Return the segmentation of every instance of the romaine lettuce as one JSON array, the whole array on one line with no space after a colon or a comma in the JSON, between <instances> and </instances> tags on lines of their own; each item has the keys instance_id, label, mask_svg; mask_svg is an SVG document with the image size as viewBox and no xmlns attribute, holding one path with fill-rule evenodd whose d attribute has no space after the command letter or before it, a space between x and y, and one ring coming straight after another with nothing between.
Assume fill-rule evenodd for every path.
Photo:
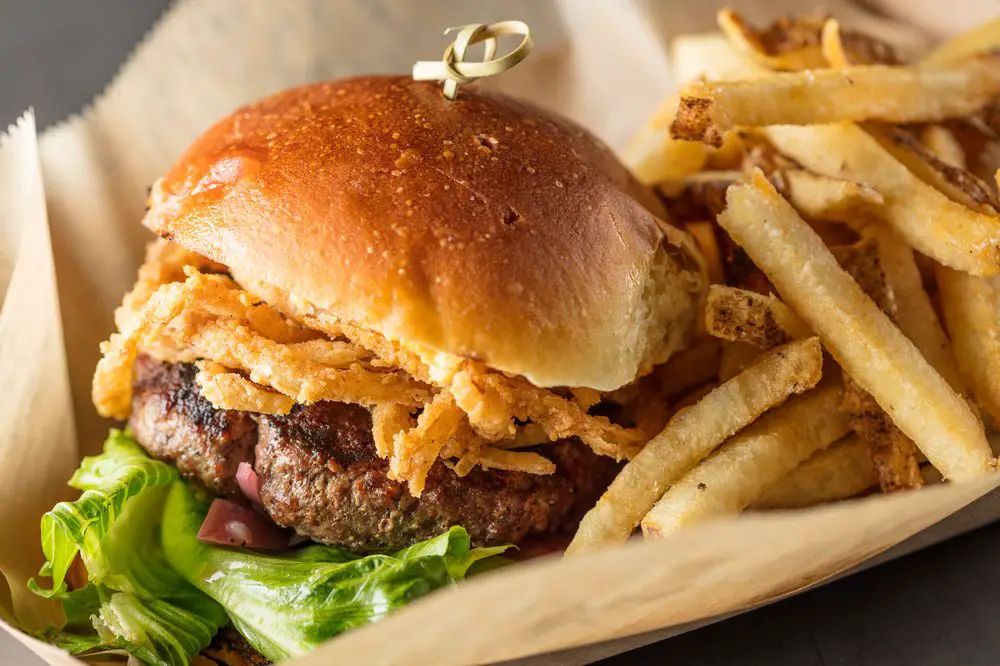
<instances>
[{"instance_id":1,"label":"romaine lettuce","mask_svg":"<svg viewBox=\"0 0 1000 666\"><path fill-rule=\"evenodd\" d=\"M74 654L125 651L150 664L186 665L189 659L207 645L218 629L229 621L220 607L177 574L164 560L159 529L164 503L171 485L182 485L175 468L149 458L132 438L118 431L112 431L101 455L85 459L69 484L85 492L77 501L60 503L42 518L42 545L47 561L39 574L52 577L52 590L43 590L32 580L30 586L37 594L61 600L67 623L60 629L50 628L42 636ZM87 570L89 585L69 593L65 580L69 569L78 552Z\"/></svg>"},{"instance_id":2,"label":"romaine lettuce","mask_svg":"<svg viewBox=\"0 0 1000 666\"><path fill-rule=\"evenodd\" d=\"M209 507L170 465L151 459L129 435L113 430L101 455L85 459L69 484L85 492L76 502L59 504L42 519L42 544L47 561L40 574L52 577L52 589L43 590L32 580L31 587L38 594L61 601L66 618L65 626L44 631L41 637L75 654L126 652L147 663L168 666L185 666L230 619L252 646L273 661L303 654L343 631L378 620L405 603L464 578L473 564L504 551L505 547L471 549L469 535L461 527L391 554L360 556L338 548L314 545L283 553L262 553L201 543L197 535ZM68 592L67 574L78 553L87 568L89 584Z\"/></svg>"},{"instance_id":3,"label":"romaine lettuce","mask_svg":"<svg viewBox=\"0 0 1000 666\"><path fill-rule=\"evenodd\" d=\"M269 554L209 545L198 540L197 531L207 511L207 504L199 500L186 486L179 484L171 489L163 522L163 544L167 559L184 577L223 606L236 627L256 650L275 661L303 654L341 632L381 619L393 610L436 589L463 579L472 563L504 551L506 547L471 549L468 533L461 527L454 527L442 535L391 554L360 557L338 548L314 545L289 554Z\"/></svg>"}]
</instances>

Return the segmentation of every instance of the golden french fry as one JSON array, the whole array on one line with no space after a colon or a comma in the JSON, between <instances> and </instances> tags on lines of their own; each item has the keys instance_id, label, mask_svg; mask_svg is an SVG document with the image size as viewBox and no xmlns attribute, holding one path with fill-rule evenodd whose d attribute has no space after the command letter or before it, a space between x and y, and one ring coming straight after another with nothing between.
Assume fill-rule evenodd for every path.
<instances>
[{"instance_id":1,"label":"golden french fry","mask_svg":"<svg viewBox=\"0 0 1000 666\"><path fill-rule=\"evenodd\" d=\"M670 47L671 65L675 79L682 84L701 78L712 80L738 79L769 75L769 71L765 68L757 65L740 53L724 35L717 33L691 35L681 35L672 40Z\"/></svg>"},{"instance_id":2,"label":"golden french fry","mask_svg":"<svg viewBox=\"0 0 1000 666\"><path fill-rule=\"evenodd\" d=\"M830 67L839 68L849 67L851 63L844 44L839 22L834 19L830 19L823 25L821 35L821 47L822 53L826 62Z\"/></svg>"},{"instance_id":3,"label":"golden french fry","mask_svg":"<svg viewBox=\"0 0 1000 666\"><path fill-rule=\"evenodd\" d=\"M669 126L676 112L678 99L674 96L667 100L653 119L649 122L630 140L622 154L622 160L642 183L649 185L681 177L698 172L705 163L708 151L704 145L697 142L673 139L670 135Z\"/></svg>"},{"instance_id":4,"label":"golden french fry","mask_svg":"<svg viewBox=\"0 0 1000 666\"><path fill-rule=\"evenodd\" d=\"M844 270L851 276L861 289L891 320L894 318L896 309L894 296L889 289L885 274L882 268L877 245L874 241L869 239L846 246L829 247L830 251Z\"/></svg>"},{"instance_id":5,"label":"golden french fry","mask_svg":"<svg viewBox=\"0 0 1000 666\"><path fill-rule=\"evenodd\" d=\"M749 130L743 133L747 151L742 167L747 175L756 167L761 169L778 189L802 215L811 221L829 221L842 223L846 220L870 218L885 201L877 190L865 184L828 176L804 169L796 162L783 155L759 132ZM739 178L730 178L733 182L747 180L746 176Z\"/></svg>"},{"instance_id":6,"label":"golden french fry","mask_svg":"<svg viewBox=\"0 0 1000 666\"><path fill-rule=\"evenodd\" d=\"M737 51L759 66L772 70L795 71L824 67L826 63L820 43L820 33L825 19L812 16L802 16L780 19L766 29L760 30L752 28L737 12L725 8L717 14L717 22L720 29Z\"/></svg>"},{"instance_id":7,"label":"golden french fry","mask_svg":"<svg viewBox=\"0 0 1000 666\"><path fill-rule=\"evenodd\" d=\"M825 346L850 376L875 398L893 421L949 480L968 480L988 473L994 462L981 424L967 404L930 365L915 346L862 291L855 281L841 268L821 240L758 171L751 184L729 187L728 208L718 219L720 223L768 276L785 302L820 336Z\"/></svg>"},{"instance_id":8,"label":"golden french fry","mask_svg":"<svg viewBox=\"0 0 1000 666\"><path fill-rule=\"evenodd\" d=\"M809 219L839 222L848 219L872 216L884 202L882 195L875 189L865 184L814 173L803 169L778 171L780 181L777 185L782 193L801 214Z\"/></svg>"},{"instance_id":9,"label":"golden french fry","mask_svg":"<svg viewBox=\"0 0 1000 666\"><path fill-rule=\"evenodd\" d=\"M856 435L849 435L827 448L816 453L765 491L751 506L755 509L793 509L846 499L856 496L874 487L879 481L872 463L869 444Z\"/></svg>"},{"instance_id":10,"label":"golden french fry","mask_svg":"<svg viewBox=\"0 0 1000 666\"><path fill-rule=\"evenodd\" d=\"M722 341L720 348L720 353L718 377L720 381L728 381L743 371L762 355L762 349L748 343Z\"/></svg>"},{"instance_id":11,"label":"golden french fry","mask_svg":"<svg viewBox=\"0 0 1000 666\"><path fill-rule=\"evenodd\" d=\"M676 114L679 100L678 95L672 95L664 103L651 120L628 143L622 155L623 160L641 182L648 185L681 178L699 172L711 158L717 164L731 160L733 152L742 150L737 140L732 139L715 151L700 142L677 140L670 136L669 127ZM720 79L767 74L767 70L756 68L733 49L724 36L717 34L680 36L671 43L671 61L675 76L680 82L702 77Z\"/></svg>"},{"instance_id":12,"label":"golden french fry","mask_svg":"<svg viewBox=\"0 0 1000 666\"><path fill-rule=\"evenodd\" d=\"M713 284L709 290L706 301L706 329L709 334L727 341L748 343L763 349L768 349L783 343L792 338L801 338L813 335L807 325L793 312L773 296L767 296L742 289Z\"/></svg>"},{"instance_id":13,"label":"golden french fry","mask_svg":"<svg viewBox=\"0 0 1000 666\"><path fill-rule=\"evenodd\" d=\"M990 52L1000 48L1000 19L995 19L954 37L940 45L923 58L922 62L926 64L942 64L959 60L978 54Z\"/></svg>"},{"instance_id":14,"label":"golden french fry","mask_svg":"<svg viewBox=\"0 0 1000 666\"><path fill-rule=\"evenodd\" d=\"M855 381L845 374L845 388L841 408L848 417L851 428L871 447L871 457L882 491L886 493L921 487L922 481L919 471L918 452L913 442L895 426L891 419L870 394L859 386Z\"/></svg>"},{"instance_id":15,"label":"golden french fry","mask_svg":"<svg viewBox=\"0 0 1000 666\"><path fill-rule=\"evenodd\" d=\"M829 19L823 24L820 39L822 52L827 64L831 67L842 68L854 65L879 64L898 64L902 62L895 50L890 44L868 34L842 30L839 22L834 19Z\"/></svg>"},{"instance_id":16,"label":"golden french fry","mask_svg":"<svg viewBox=\"0 0 1000 666\"><path fill-rule=\"evenodd\" d=\"M738 133L729 133L724 137L722 145L716 148L709 147L705 168L715 170L721 170L738 169L741 162L746 151L746 147Z\"/></svg>"},{"instance_id":17,"label":"golden french fry","mask_svg":"<svg viewBox=\"0 0 1000 666\"><path fill-rule=\"evenodd\" d=\"M920 132L919 138L921 143L928 151L946 164L950 166L962 169L966 169L966 158L964 150L952 132L948 129L940 125L927 125Z\"/></svg>"},{"instance_id":18,"label":"golden french fry","mask_svg":"<svg viewBox=\"0 0 1000 666\"><path fill-rule=\"evenodd\" d=\"M880 65L867 65L776 74L748 81L690 82L683 90L670 134L677 139L700 140L712 145L720 145L724 132L739 127L755 127L775 125L812 125L845 121L875 120L898 123L931 122L970 115L980 110L1000 95L1000 56L988 55L964 61L936 66L904 67Z\"/></svg>"},{"instance_id":19,"label":"golden french fry","mask_svg":"<svg viewBox=\"0 0 1000 666\"><path fill-rule=\"evenodd\" d=\"M918 452L913 442L902 433L873 397L845 373L845 390L841 408L849 415L851 426L871 447L871 456L883 493L918 487L921 483L917 459ZM896 298L888 283L876 242L869 238L849 246L829 248L844 269L857 283L862 290L891 321L895 322L898 310Z\"/></svg>"},{"instance_id":20,"label":"golden french fry","mask_svg":"<svg viewBox=\"0 0 1000 666\"><path fill-rule=\"evenodd\" d=\"M684 351L679 353L653 371L658 375L657 387L666 397L671 398L691 388L716 378L718 366L719 350L717 342L707 337L697 341Z\"/></svg>"},{"instance_id":21,"label":"golden french fry","mask_svg":"<svg viewBox=\"0 0 1000 666\"><path fill-rule=\"evenodd\" d=\"M707 271L710 284L720 284L725 282L725 274L722 261L721 253L716 235L716 226L713 222L701 221L687 223L684 228L692 237L705 258L707 266Z\"/></svg>"},{"instance_id":22,"label":"golden french fry","mask_svg":"<svg viewBox=\"0 0 1000 666\"><path fill-rule=\"evenodd\" d=\"M862 182L878 190L883 197L882 219L893 227L912 247L946 265L975 274L1000 274L1000 219L968 209L920 180L881 146L877 140L851 122L810 127L784 126L765 128L764 133L783 152L812 170L830 176Z\"/></svg>"},{"instance_id":23,"label":"golden french fry","mask_svg":"<svg viewBox=\"0 0 1000 666\"><path fill-rule=\"evenodd\" d=\"M676 414L661 433L649 442L622 470L592 509L587 513L567 551L568 555L589 552L626 541L640 521L669 487L724 441L752 422L765 411L785 401L789 396L808 390L819 381L822 371L822 353L817 338L793 342L772 350L742 373L713 390L700 401Z\"/></svg>"},{"instance_id":24,"label":"golden french fry","mask_svg":"<svg viewBox=\"0 0 1000 666\"><path fill-rule=\"evenodd\" d=\"M895 303L894 321L904 335L908 337L927 360L958 394L965 394L966 388L958 369L952 347L923 284L913 251L891 227L877 223L864 226L861 231L862 238L871 239L876 243L882 271Z\"/></svg>"},{"instance_id":25,"label":"golden french fry","mask_svg":"<svg viewBox=\"0 0 1000 666\"><path fill-rule=\"evenodd\" d=\"M881 146L915 175L953 200L963 204L979 212L995 215L1000 208L1000 200L989 185L970 172L961 167L952 166L925 147L917 137L900 128L883 125L866 124L862 127L877 140Z\"/></svg>"},{"instance_id":26,"label":"golden french fry","mask_svg":"<svg viewBox=\"0 0 1000 666\"><path fill-rule=\"evenodd\" d=\"M758 498L770 486L789 473L810 456L845 435L849 431L848 419L839 409L841 388L834 384L820 387L801 396L791 399L784 405L765 414L741 432L724 443L720 448L672 485L641 522L643 533L648 538L664 537L682 528L724 514L739 513Z\"/></svg>"},{"instance_id":27,"label":"golden french fry","mask_svg":"<svg viewBox=\"0 0 1000 666\"><path fill-rule=\"evenodd\" d=\"M641 182L650 185L698 173L714 153L725 153L715 160L725 160L725 154L739 149L738 142L730 140L729 145L714 151L700 142L676 140L670 136L669 127L677 112L679 97L672 94L651 119L628 143L622 155L623 160ZM680 36L671 43L671 61L675 77L682 82L701 77L712 79L740 78L755 73L752 64L735 51L721 34ZM760 69L757 73L765 76L766 70Z\"/></svg>"},{"instance_id":28,"label":"golden french fry","mask_svg":"<svg viewBox=\"0 0 1000 666\"><path fill-rule=\"evenodd\" d=\"M936 271L943 313L960 371L977 403L991 418L995 424L1000 423L1000 278L980 278L939 266Z\"/></svg>"},{"instance_id":29,"label":"golden french fry","mask_svg":"<svg viewBox=\"0 0 1000 666\"><path fill-rule=\"evenodd\" d=\"M845 373L845 392L841 407L850 417L851 427L871 446L871 455L883 492L919 487L921 482L918 469L917 450L913 442L903 434L871 395ZM898 311L898 303L886 276L877 244L874 239L868 238L850 246L831 249L832 254L868 297L895 323Z\"/></svg>"}]
</instances>

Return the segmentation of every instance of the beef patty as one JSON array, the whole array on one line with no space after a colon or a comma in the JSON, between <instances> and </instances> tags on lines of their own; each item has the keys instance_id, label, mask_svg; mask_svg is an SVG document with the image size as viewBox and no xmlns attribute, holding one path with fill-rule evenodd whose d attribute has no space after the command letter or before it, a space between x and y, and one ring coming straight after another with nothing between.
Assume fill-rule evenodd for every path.
<instances>
[{"instance_id":1,"label":"beef patty","mask_svg":"<svg viewBox=\"0 0 1000 666\"><path fill-rule=\"evenodd\" d=\"M420 498L410 496L405 484L388 479L388 462L376 456L371 430L371 415L365 407L328 401L294 408L288 416L271 416L216 409L198 392L193 365L160 363L144 356L138 362L130 425L137 440L155 457L175 463L181 474L219 494L237 494L235 474L239 462L253 462L261 482L261 498L268 513L278 523L322 543L342 546L358 553L397 549L439 534L455 524L466 527L475 545L514 544L531 535L570 533L617 473L619 464L599 456L574 439L532 449L556 462L556 472L551 475L476 469L460 478L440 460L433 465Z\"/></svg>"},{"instance_id":2,"label":"beef patty","mask_svg":"<svg viewBox=\"0 0 1000 666\"><path fill-rule=\"evenodd\" d=\"M217 409L201 396L195 378L197 371L194 365L161 363L147 356L140 356L136 361L132 405L129 427L137 440L154 457L174 464L183 476L220 495L238 495L239 489L234 476L241 462L253 462L258 426L249 413Z\"/></svg>"}]
</instances>

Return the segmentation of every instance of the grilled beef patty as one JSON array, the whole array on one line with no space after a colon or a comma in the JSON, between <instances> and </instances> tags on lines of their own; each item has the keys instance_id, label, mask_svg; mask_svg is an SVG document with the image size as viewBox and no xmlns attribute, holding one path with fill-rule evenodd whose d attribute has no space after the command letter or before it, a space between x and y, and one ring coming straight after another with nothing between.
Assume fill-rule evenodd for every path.
<instances>
[{"instance_id":1,"label":"grilled beef patty","mask_svg":"<svg viewBox=\"0 0 1000 666\"><path fill-rule=\"evenodd\" d=\"M202 396L195 381L197 370L194 365L161 363L147 356L141 356L136 360L132 407L129 426L134 436L152 456L174 464L184 477L219 495L232 496L240 493L235 477L240 462L253 462L257 435L257 424L249 413L217 409Z\"/></svg>"},{"instance_id":2,"label":"grilled beef patty","mask_svg":"<svg viewBox=\"0 0 1000 666\"><path fill-rule=\"evenodd\" d=\"M193 365L159 363L149 358L138 359L131 425L135 437L153 456L175 463L183 475L220 494L237 494L235 474L239 462L253 462L261 482L261 498L268 513L278 523L322 543L341 546L358 553L397 549L439 534L455 524L466 527L475 545L516 543L528 536L571 532L618 472L618 463L597 455L574 439L532 449L556 462L557 472L546 476L477 468L464 477L458 477L439 460L433 465L421 497L410 496L405 484L388 479L388 462L376 456L367 408L331 401L295 407L288 416L271 416L216 409L198 392Z\"/></svg>"}]
</instances>

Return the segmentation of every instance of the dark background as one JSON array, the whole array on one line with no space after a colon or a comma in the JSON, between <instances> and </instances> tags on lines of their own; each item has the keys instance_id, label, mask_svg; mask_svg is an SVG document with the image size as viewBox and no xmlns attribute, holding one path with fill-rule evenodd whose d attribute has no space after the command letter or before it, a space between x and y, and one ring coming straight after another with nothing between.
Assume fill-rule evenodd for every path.
<instances>
[{"instance_id":1,"label":"dark background","mask_svg":"<svg viewBox=\"0 0 1000 666\"><path fill-rule=\"evenodd\" d=\"M994 525L776 605L608 660L608 666L643 664L702 665L875 666L956 664L992 666L1000 662L1000 525ZM168 4L168 0L31 0L0 0L0 126L12 122L26 107L34 106L40 130L82 108L100 91ZM0 664L33 665L32 657L0 637Z\"/></svg>"}]
</instances>

